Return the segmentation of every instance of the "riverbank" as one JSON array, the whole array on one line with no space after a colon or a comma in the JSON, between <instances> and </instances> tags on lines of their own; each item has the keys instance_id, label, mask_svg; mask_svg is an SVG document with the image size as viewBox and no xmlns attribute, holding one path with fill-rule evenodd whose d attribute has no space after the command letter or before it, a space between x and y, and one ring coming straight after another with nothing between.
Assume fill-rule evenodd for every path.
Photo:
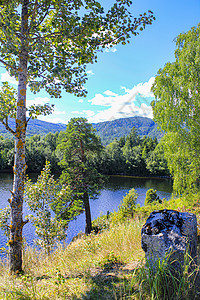
<instances>
[{"instance_id":1,"label":"riverbank","mask_svg":"<svg viewBox=\"0 0 200 300\"><path fill-rule=\"evenodd\" d=\"M10 276L6 265L1 262L0 269L0 299L50 299L88 299L97 300L128 299L150 299L149 288L148 282L142 276L144 252L141 248L141 228L149 212L156 209L166 208L192 212L197 215L198 223L200 220L200 208L199 195L193 195L187 199L187 197L169 200L167 203L157 204L153 204L143 207L137 208L132 218L120 222L117 218L117 212L114 218L101 217L107 222L107 226L99 230L97 234L93 234L79 238L66 247L60 245L55 252L48 256L43 252L38 252L34 248L26 247L23 255L24 261L23 267L25 272L23 276ZM195 278L190 283L190 278L186 274L184 280L184 285L179 287L183 297L178 299L199 299L199 292L194 284ZM146 284L141 285L141 280Z\"/></svg>"},{"instance_id":2,"label":"riverbank","mask_svg":"<svg viewBox=\"0 0 200 300\"><path fill-rule=\"evenodd\" d=\"M161 199L165 198L170 199L172 191L172 187L171 182L165 179L150 179L146 178L142 179L138 178L111 177L106 183L104 188L101 191L101 192L95 200L91 199L90 201L91 209L92 221L98 217L103 214L107 214L108 210L110 212L117 211L120 204L124 196L128 193L131 188L135 188L135 189L138 194L137 202L142 206L144 202L146 195L147 190L150 188L157 190L157 193ZM1 193L0 210L8 206L8 200L10 197L10 190L12 190L12 184L13 178L11 174L4 174L0 173L0 189ZM85 226L85 217L83 213L82 215L78 216L76 220L71 221L67 233L67 243L71 242L74 236L76 236L80 231L84 232ZM26 240L29 245L34 245L33 239L36 239L35 232L35 228L30 222L25 225L23 230L23 234ZM0 247L5 247L6 239L1 230L0 231ZM31 214L26 204L24 204L24 216ZM32 174L31 180L35 182L37 178L37 174Z\"/></svg>"}]
</instances>

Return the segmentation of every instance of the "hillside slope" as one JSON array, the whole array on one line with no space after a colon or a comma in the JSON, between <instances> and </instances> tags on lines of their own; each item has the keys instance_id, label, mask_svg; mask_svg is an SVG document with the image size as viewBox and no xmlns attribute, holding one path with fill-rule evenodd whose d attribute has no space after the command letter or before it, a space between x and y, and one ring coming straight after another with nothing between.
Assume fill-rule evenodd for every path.
<instances>
[{"instance_id":1,"label":"hillside slope","mask_svg":"<svg viewBox=\"0 0 200 300\"><path fill-rule=\"evenodd\" d=\"M129 134L133 125L137 130L138 134L141 136L149 136L153 138L157 136L158 140L162 137L162 132L158 131L157 126L152 119L143 117L132 117L130 118L125 118L93 124L93 126L97 131L97 133L100 137L104 145L108 144L116 138L118 139L123 136ZM58 132L66 130L66 125L61 123L57 124L39 120L35 119L29 121L27 129L27 138L35 134L45 135L50 132L54 133L58 131ZM0 136L6 137L10 137L12 136L4 127L0 122ZM15 127L15 123L13 119L9 119L9 126L14 129Z\"/></svg>"},{"instance_id":2,"label":"hillside slope","mask_svg":"<svg viewBox=\"0 0 200 300\"><path fill-rule=\"evenodd\" d=\"M35 120L31 120L28 122L27 131L27 137L29 137L36 134L45 135L49 133L50 132L54 133L58 131L58 132L63 131L66 129L66 125L61 123L57 124L39 120L37 119L33 119ZM4 126L0 123L0 136L7 137L12 137L12 135L6 130ZM14 119L9 119L9 125L13 130L15 127L15 123Z\"/></svg>"},{"instance_id":3,"label":"hillside slope","mask_svg":"<svg viewBox=\"0 0 200 300\"><path fill-rule=\"evenodd\" d=\"M133 127L137 128L137 132L141 137L145 136L149 136L153 138L155 137L159 140L163 135L157 128L157 126L153 120L149 118L145 117L139 117L135 117L127 118L123 118L111 121L101 122L102 123L93 124L94 127L97 131L97 133L101 138L103 144L106 145L108 144L116 138L119 139L120 137L128 135Z\"/></svg>"}]
</instances>

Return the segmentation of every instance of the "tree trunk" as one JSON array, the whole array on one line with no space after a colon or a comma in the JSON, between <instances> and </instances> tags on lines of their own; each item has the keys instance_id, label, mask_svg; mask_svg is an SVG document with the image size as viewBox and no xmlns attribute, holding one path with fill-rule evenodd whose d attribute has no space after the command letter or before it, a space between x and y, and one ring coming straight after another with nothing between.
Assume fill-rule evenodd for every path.
<instances>
[{"instance_id":1,"label":"tree trunk","mask_svg":"<svg viewBox=\"0 0 200 300\"><path fill-rule=\"evenodd\" d=\"M18 85L17 111L16 118L15 150L15 155L13 171L14 171L14 178L12 195L10 204L11 208L10 240L9 241L9 267L11 272L20 272L22 269L22 233L23 227L25 223L23 220L23 206L24 186L26 169L25 154L26 122L26 97L27 75L27 69L28 53L27 49L28 45L27 43L28 29L28 0L24 0L22 7L22 11L21 18L22 16L21 29L21 50L19 54Z\"/></svg>"},{"instance_id":2,"label":"tree trunk","mask_svg":"<svg viewBox=\"0 0 200 300\"><path fill-rule=\"evenodd\" d=\"M84 188L84 196L83 202L84 200L85 214L86 225L85 228L85 234L90 234L92 230L91 215L89 199L89 196L87 192L86 193L87 187L87 185L85 185ZM85 160L86 160L83 147L83 143L81 139L80 140L80 144L81 156L81 160L85 165ZM85 171L83 167L82 171L83 179L83 183L85 180Z\"/></svg>"},{"instance_id":3,"label":"tree trunk","mask_svg":"<svg viewBox=\"0 0 200 300\"><path fill-rule=\"evenodd\" d=\"M86 234L90 234L92 230L91 215L89 200L89 197L87 192L85 192L84 194L84 198L85 214L86 224L85 228L85 232Z\"/></svg>"}]
</instances>

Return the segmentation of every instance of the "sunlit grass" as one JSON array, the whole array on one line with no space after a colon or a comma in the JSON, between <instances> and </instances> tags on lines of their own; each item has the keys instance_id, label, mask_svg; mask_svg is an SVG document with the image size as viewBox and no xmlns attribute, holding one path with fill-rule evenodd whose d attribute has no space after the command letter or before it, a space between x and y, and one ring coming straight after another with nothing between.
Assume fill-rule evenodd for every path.
<instances>
[{"instance_id":1,"label":"sunlit grass","mask_svg":"<svg viewBox=\"0 0 200 300\"><path fill-rule=\"evenodd\" d=\"M91 278L100 269L102 269L102 262L106 262L107 258L111 252L115 258L116 256L122 265L131 261L139 259L143 254L140 246L141 242L141 234L140 234L142 223L133 221L123 224L114 226L97 235L84 236L67 246L59 245L57 249L49 256L44 253L40 252L33 248L27 247L24 252L23 267L25 274L24 276L15 277L9 275L7 266L2 264L1 267L0 281L1 293L1 299L79 299L76 298L87 294L96 285Z\"/></svg>"},{"instance_id":2,"label":"sunlit grass","mask_svg":"<svg viewBox=\"0 0 200 300\"><path fill-rule=\"evenodd\" d=\"M164 291L158 287L163 287L163 280L167 283L165 293L170 293L170 285L174 287L177 296L180 290L181 299L199 299L200 295L194 283L193 277L189 273L185 272L183 277L176 279L169 273L165 272L164 265L161 265L156 276L149 276L151 269L145 268L141 260L144 259L144 253L141 247L141 229L146 217L152 210L165 208L183 211L190 211L196 213L198 221L200 216L199 200L199 196L197 195L191 199L191 203L185 198L181 198L173 199L167 203L152 205L137 210L134 218L120 223L115 215L114 221L110 220L110 227L98 233L80 237L69 245L58 245L57 249L48 256L43 252L31 247L26 247L23 252L23 265L24 275L16 276L11 276L8 270L8 266L6 262L0 262L0 299L33 299L37 300L58 299L89 299L96 300L150 299L160 300L158 295ZM163 300L169 299L164 296ZM152 281L148 279L152 277Z\"/></svg>"}]
</instances>

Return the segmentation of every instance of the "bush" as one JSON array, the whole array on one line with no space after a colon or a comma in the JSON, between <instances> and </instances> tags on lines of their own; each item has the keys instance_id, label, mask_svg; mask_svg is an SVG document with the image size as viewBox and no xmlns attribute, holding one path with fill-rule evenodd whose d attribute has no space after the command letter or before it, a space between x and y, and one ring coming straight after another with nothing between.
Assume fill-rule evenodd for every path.
<instances>
[{"instance_id":1,"label":"bush","mask_svg":"<svg viewBox=\"0 0 200 300\"><path fill-rule=\"evenodd\" d=\"M120 256L118 254L117 256L115 255L113 250L111 251L104 256L99 262L99 266L103 269L105 270L109 270L113 268L116 264L121 264Z\"/></svg>"},{"instance_id":2,"label":"bush","mask_svg":"<svg viewBox=\"0 0 200 300\"><path fill-rule=\"evenodd\" d=\"M157 190L149 189L146 194L145 203L143 204L147 205L153 202L163 203L162 202L162 201L157 194Z\"/></svg>"},{"instance_id":3,"label":"bush","mask_svg":"<svg viewBox=\"0 0 200 300\"><path fill-rule=\"evenodd\" d=\"M92 229L96 234L100 232L105 229L109 228L110 224L110 212L108 211L106 215L103 215L97 218L93 221L92 222Z\"/></svg>"},{"instance_id":4,"label":"bush","mask_svg":"<svg viewBox=\"0 0 200 300\"><path fill-rule=\"evenodd\" d=\"M123 201L120 203L118 212L116 212L112 213L111 218L111 222L112 224L116 224L119 222L124 222L126 219L133 218L136 210L136 202L138 195L133 187L125 197L123 197Z\"/></svg>"}]
</instances>

